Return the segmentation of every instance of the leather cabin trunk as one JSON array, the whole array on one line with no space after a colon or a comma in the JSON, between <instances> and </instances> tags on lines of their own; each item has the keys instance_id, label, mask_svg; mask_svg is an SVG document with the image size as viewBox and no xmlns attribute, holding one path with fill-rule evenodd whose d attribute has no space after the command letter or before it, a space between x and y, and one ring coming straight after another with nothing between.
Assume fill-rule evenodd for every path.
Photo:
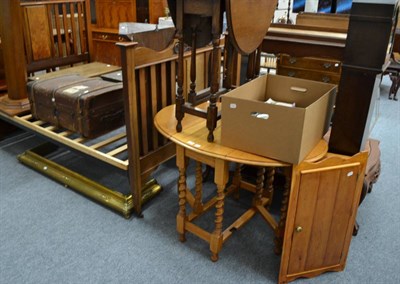
<instances>
[{"instance_id":1,"label":"leather cabin trunk","mask_svg":"<svg viewBox=\"0 0 400 284\"><path fill-rule=\"evenodd\" d=\"M42 80L29 82L27 86L32 115L37 119L50 123L60 128L64 128L78 133L87 138L94 138L124 125L124 107L122 89L122 83L118 83L105 81L100 78L88 78L73 74Z\"/></svg>"}]
</instances>

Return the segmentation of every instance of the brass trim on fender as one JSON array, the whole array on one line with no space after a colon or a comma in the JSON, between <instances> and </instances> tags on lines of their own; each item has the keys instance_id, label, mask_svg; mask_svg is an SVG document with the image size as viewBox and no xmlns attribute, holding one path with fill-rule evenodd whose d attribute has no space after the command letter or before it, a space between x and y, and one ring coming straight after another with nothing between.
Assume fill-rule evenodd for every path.
<instances>
[{"instance_id":1,"label":"brass trim on fender","mask_svg":"<svg viewBox=\"0 0 400 284\"><path fill-rule=\"evenodd\" d=\"M133 201L132 194L126 195L106 187L94 181L64 167L34 152L36 150L32 149L26 151L18 156L18 160L22 163L55 180L68 187L69 187L91 199L96 201L105 206L116 211L121 214L126 218L130 218L133 208ZM146 183L142 189L142 204L146 203L161 191L162 189L155 179L151 179Z\"/></svg>"}]
</instances>

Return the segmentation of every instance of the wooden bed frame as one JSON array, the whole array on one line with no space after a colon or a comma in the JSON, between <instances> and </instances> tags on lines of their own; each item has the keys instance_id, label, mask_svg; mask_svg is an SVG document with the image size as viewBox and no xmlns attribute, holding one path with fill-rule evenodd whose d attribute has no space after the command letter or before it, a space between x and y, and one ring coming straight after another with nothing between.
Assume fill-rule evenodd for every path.
<instances>
[{"instance_id":1,"label":"wooden bed frame","mask_svg":"<svg viewBox=\"0 0 400 284\"><path fill-rule=\"evenodd\" d=\"M142 202L162 188L154 180L149 178L152 172L162 163L175 155L175 148L170 142L159 135L153 125L153 118L160 109L175 102L176 90L176 72L177 56L174 52L174 42L164 50L159 52L142 47L138 47L136 43L120 43L124 91L126 128L100 137L94 140L86 139L75 133L63 129L59 129L45 122L36 120L28 111L18 115L10 115L0 111L0 118L48 139L53 144L64 146L128 172L131 194L125 195L107 188L97 183L58 165L44 157L47 151L42 148L26 152L19 157L20 161L28 165L106 206L116 210L128 219L133 211L141 217L142 211ZM38 79L58 74L77 73L90 77L117 70L117 67L99 63L89 63L37 76ZM206 87L208 80L208 65L211 47L206 47L197 51L197 57L201 64L202 72L200 88ZM53 2L57 4L78 2L87 4L86 0L55 0L41 3ZM57 59L54 65L45 65L45 68L51 70L60 65ZM186 52L186 65L190 65L190 52ZM89 57L85 55L84 60Z\"/></svg>"}]
</instances>

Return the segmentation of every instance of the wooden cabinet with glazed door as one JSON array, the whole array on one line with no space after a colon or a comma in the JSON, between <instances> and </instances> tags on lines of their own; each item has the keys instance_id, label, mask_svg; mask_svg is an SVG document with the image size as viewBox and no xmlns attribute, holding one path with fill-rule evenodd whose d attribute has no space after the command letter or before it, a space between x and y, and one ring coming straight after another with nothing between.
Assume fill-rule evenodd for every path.
<instances>
[{"instance_id":1,"label":"wooden cabinet with glazed door","mask_svg":"<svg viewBox=\"0 0 400 284\"><path fill-rule=\"evenodd\" d=\"M349 248L362 187L366 163L368 156L367 152L363 152L351 157L331 154L325 159L317 163L302 163L293 167L292 182L292 189L290 195L284 239L279 282L284 283L300 277L311 277L316 276L326 271L340 271L344 269Z\"/></svg>"}]
</instances>

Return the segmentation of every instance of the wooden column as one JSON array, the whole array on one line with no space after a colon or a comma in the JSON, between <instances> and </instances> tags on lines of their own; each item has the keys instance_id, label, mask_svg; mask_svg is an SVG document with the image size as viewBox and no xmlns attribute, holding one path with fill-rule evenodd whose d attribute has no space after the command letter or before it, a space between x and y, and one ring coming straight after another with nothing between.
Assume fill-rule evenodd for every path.
<instances>
[{"instance_id":1,"label":"wooden column","mask_svg":"<svg viewBox=\"0 0 400 284\"><path fill-rule=\"evenodd\" d=\"M0 98L0 111L13 115L29 110L29 102L27 98L26 89L27 76L26 67L24 48L22 24L23 21L20 6L20 1L12 0L0 0L0 29L2 49L4 58L4 68L6 77L8 93Z\"/></svg>"}]
</instances>

